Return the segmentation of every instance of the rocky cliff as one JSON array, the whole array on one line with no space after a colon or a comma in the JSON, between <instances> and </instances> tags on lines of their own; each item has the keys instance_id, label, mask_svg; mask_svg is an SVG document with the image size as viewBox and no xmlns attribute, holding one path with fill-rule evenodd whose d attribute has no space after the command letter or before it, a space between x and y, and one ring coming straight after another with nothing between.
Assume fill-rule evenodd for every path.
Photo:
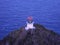
<instances>
[{"instance_id":1,"label":"rocky cliff","mask_svg":"<svg viewBox=\"0 0 60 45\"><path fill-rule=\"evenodd\" d=\"M12 32L7 35L4 39L0 41L0 45L60 45L60 35L52 31L47 29L43 26L39 24L35 24L33 25L37 28L35 29L30 29L27 31L23 28L25 27L22 27L18 30Z\"/></svg>"}]
</instances>

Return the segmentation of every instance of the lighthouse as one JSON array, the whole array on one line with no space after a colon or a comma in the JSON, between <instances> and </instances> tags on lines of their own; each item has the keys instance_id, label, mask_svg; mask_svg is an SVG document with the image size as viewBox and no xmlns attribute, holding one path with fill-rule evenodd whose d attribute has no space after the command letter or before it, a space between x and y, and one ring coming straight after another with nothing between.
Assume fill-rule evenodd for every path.
<instances>
[{"instance_id":1,"label":"lighthouse","mask_svg":"<svg viewBox=\"0 0 60 45\"><path fill-rule=\"evenodd\" d=\"M34 17L30 16L26 18L28 19L27 20L25 30L34 29L35 29L34 24L33 18Z\"/></svg>"}]
</instances>

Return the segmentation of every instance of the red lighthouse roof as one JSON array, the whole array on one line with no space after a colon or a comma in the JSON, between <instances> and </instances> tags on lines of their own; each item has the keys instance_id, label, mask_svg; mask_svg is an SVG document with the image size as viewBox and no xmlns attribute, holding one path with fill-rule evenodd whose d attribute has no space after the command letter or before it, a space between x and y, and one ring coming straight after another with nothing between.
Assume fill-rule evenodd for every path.
<instances>
[{"instance_id":1,"label":"red lighthouse roof","mask_svg":"<svg viewBox=\"0 0 60 45\"><path fill-rule=\"evenodd\" d=\"M27 20L32 21L33 19L32 15L31 17L30 15L28 18L27 16Z\"/></svg>"}]
</instances>

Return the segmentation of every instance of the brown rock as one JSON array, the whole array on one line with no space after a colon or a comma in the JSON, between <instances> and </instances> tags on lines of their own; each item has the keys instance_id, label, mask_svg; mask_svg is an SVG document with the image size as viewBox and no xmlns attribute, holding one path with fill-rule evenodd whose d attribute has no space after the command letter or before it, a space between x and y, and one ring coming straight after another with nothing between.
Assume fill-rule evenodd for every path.
<instances>
[{"instance_id":1,"label":"brown rock","mask_svg":"<svg viewBox=\"0 0 60 45\"><path fill-rule=\"evenodd\" d=\"M26 31L23 26L21 29L14 31L10 33L9 32L9 36L8 34L1 42L0 40L0 45L60 45L60 35L52 31L47 29L41 25L37 24L35 24L33 25L37 28L35 29L28 29L30 30Z\"/></svg>"}]
</instances>

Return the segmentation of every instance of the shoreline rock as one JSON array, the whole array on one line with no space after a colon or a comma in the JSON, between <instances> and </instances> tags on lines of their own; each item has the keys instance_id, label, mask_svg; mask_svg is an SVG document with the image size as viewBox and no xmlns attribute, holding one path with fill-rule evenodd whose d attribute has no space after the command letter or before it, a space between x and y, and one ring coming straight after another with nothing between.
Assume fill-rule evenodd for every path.
<instances>
[{"instance_id":1,"label":"shoreline rock","mask_svg":"<svg viewBox=\"0 0 60 45\"><path fill-rule=\"evenodd\" d=\"M37 28L35 29L30 29L27 31L23 28L25 27L23 27L18 30L12 32L7 35L4 39L0 41L0 45L60 45L60 35L52 31L47 29L43 26L39 24L35 24L33 25Z\"/></svg>"}]
</instances>

